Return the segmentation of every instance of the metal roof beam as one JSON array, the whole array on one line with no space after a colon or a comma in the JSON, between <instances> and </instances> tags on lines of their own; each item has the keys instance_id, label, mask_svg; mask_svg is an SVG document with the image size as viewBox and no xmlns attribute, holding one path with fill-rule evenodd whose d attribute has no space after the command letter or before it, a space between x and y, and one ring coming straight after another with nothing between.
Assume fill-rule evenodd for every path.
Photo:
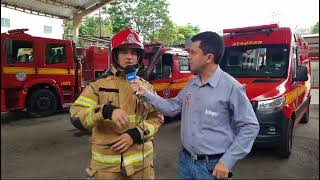
<instances>
[{"instance_id":1,"label":"metal roof beam","mask_svg":"<svg viewBox=\"0 0 320 180\"><path fill-rule=\"evenodd\" d=\"M35 0L41 2L48 4L54 5L59 7L63 7L77 11L84 11L85 9L85 8L78 6L73 6L65 3L59 2L55 0Z\"/></svg>"},{"instance_id":2,"label":"metal roof beam","mask_svg":"<svg viewBox=\"0 0 320 180\"><path fill-rule=\"evenodd\" d=\"M110 0L100 0L100 1L91 6L85 10L81 12L78 14L74 15L72 19L73 21L73 40L78 47L79 44L79 30L82 18L86 17L88 15L94 11L104 6L108 3L112 1Z\"/></svg>"},{"instance_id":3,"label":"metal roof beam","mask_svg":"<svg viewBox=\"0 0 320 180\"><path fill-rule=\"evenodd\" d=\"M55 14L50 14L42 11L29 8L27 8L16 5L13 6L13 5L2 3L1 5L4 7L8 8L22 12L23 12L36 15L50 17L55 18L66 19L70 19L70 17L63 16Z\"/></svg>"},{"instance_id":4,"label":"metal roof beam","mask_svg":"<svg viewBox=\"0 0 320 180\"><path fill-rule=\"evenodd\" d=\"M110 0L100 0L100 1L87 8L87 9L83 11L78 14L75 15L74 18L82 18L86 16L96 10L104 6L108 3L112 1Z\"/></svg>"}]
</instances>

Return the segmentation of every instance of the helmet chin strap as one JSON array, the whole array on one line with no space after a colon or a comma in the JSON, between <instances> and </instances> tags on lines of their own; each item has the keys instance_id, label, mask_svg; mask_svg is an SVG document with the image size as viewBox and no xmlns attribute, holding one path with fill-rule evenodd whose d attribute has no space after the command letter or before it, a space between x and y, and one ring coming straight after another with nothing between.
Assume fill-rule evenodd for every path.
<instances>
[{"instance_id":1,"label":"helmet chin strap","mask_svg":"<svg viewBox=\"0 0 320 180\"><path fill-rule=\"evenodd\" d=\"M121 66L118 60L118 58L116 58L115 54L113 54L114 58L114 60L117 62L115 64L117 69L120 71L124 71L125 69L125 68ZM135 67L138 72L139 68L139 62L137 64L136 64L132 66L136 66ZM139 61L140 55L137 57L138 61Z\"/></svg>"}]
</instances>

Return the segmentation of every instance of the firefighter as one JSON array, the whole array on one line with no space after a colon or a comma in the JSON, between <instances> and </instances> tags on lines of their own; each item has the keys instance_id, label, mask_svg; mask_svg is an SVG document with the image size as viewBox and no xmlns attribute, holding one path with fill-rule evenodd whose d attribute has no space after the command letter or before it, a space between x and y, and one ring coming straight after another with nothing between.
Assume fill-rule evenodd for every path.
<instances>
[{"instance_id":1,"label":"firefighter","mask_svg":"<svg viewBox=\"0 0 320 180\"><path fill-rule=\"evenodd\" d=\"M130 65L138 66L143 60L144 47L139 38L138 34L131 29L125 29L115 34L112 38L111 52L113 59L113 63L104 75L88 84L82 93L72 105L70 109L71 121L74 126L84 129L91 129L92 133L91 144L92 142L92 158L89 167L85 170L91 179L154 179L153 158L153 138L164 121L163 115L153 109L150 105L138 98L130 88L126 78L124 69ZM145 87L155 93L152 85L138 77L143 83Z\"/></svg>"}]
</instances>

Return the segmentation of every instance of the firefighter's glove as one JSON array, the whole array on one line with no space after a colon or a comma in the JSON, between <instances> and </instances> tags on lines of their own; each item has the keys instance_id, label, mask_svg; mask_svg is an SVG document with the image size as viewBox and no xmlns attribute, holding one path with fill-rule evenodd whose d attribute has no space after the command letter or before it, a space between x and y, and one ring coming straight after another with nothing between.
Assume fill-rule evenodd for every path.
<instances>
[{"instance_id":1,"label":"firefighter's glove","mask_svg":"<svg viewBox=\"0 0 320 180\"><path fill-rule=\"evenodd\" d=\"M128 133L131 137L133 141L133 143L137 144L141 144L142 142L142 140L139 130L136 128L132 129L130 129L125 133Z\"/></svg>"},{"instance_id":2,"label":"firefighter's glove","mask_svg":"<svg viewBox=\"0 0 320 180\"><path fill-rule=\"evenodd\" d=\"M129 126L128 116L126 112L120 109L118 109L114 106L110 105L112 104L107 104L106 106L105 104L102 111L104 119L110 119L115 123L118 128L126 127Z\"/></svg>"}]
</instances>

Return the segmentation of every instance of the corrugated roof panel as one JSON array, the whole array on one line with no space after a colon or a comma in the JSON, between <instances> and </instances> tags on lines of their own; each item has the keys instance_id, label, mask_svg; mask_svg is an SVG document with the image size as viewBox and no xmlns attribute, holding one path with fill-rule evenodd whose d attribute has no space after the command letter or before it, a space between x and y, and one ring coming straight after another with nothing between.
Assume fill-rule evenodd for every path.
<instances>
[{"instance_id":1,"label":"corrugated roof panel","mask_svg":"<svg viewBox=\"0 0 320 180\"><path fill-rule=\"evenodd\" d=\"M56 16L60 18L71 18L75 15L100 2L104 0L1 0L1 4L5 6L10 6L14 8L19 8L44 14Z\"/></svg>"}]
</instances>

